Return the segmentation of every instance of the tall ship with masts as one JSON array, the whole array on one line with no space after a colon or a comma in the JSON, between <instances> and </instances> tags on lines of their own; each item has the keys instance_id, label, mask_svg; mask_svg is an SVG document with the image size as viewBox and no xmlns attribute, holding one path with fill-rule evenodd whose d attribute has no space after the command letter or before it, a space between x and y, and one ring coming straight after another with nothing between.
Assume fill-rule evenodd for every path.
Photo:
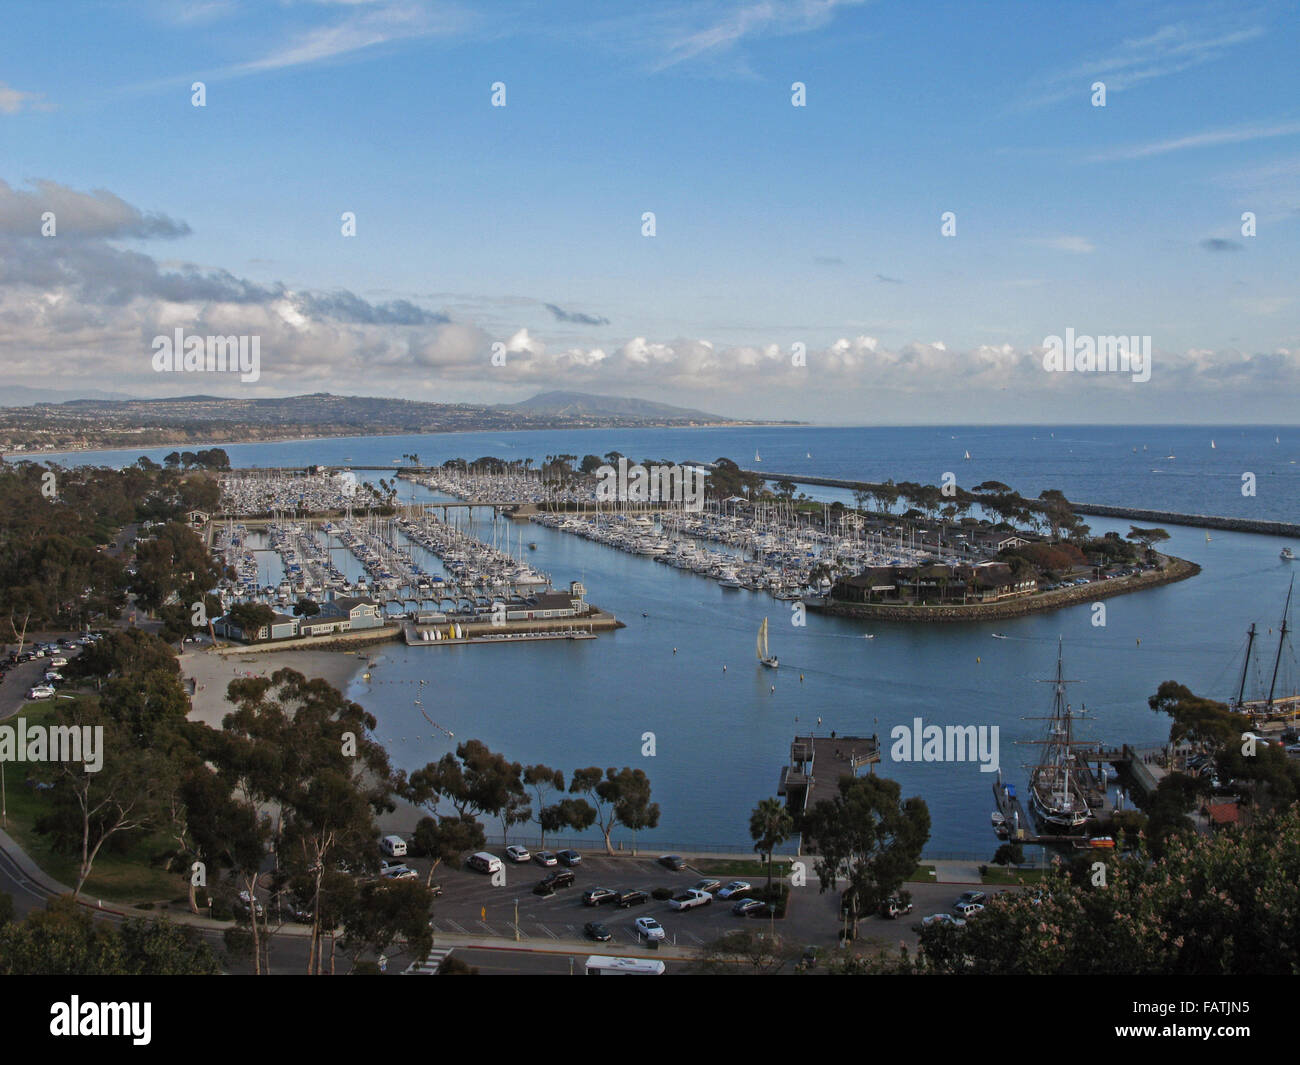
<instances>
[{"instance_id":1,"label":"tall ship with masts","mask_svg":"<svg viewBox=\"0 0 1300 1065\"><path fill-rule=\"evenodd\" d=\"M1093 815L1089 802L1090 778L1088 768L1077 760L1072 747L1085 745L1073 738L1074 712L1065 699L1067 681L1063 675L1063 647L1059 643L1056 676L1051 682L1054 687L1054 699L1046 740L1032 741L1043 746L1043 755L1032 768L1029 782L1031 810L1049 831L1069 833L1078 832Z\"/></svg>"},{"instance_id":2,"label":"tall ship with masts","mask_svg":"<svg viewBox=\"0 0 1300 1065\"><path fill-rule=\"evenodd\" d=\"M1231 710L1251 716L1255 725L1270 722L1294 722L1300 718L1300 692L1294 691L1294 679L1291 694L1285 694L1286 678L1281 673L1285 659L1290 666L1294 661L1294 650L1290 648L1289 638L1290 634L1289 616L1294 586L1294 576L1290 582L1279 629L1277 646L1273 657L1266 697L1262 693L1262 685L1255 698L1245 698L1258 632L1254 622L1247 633L1247 642L1237 691L1228 704ZM1285 658L1289 649L1290 659ZM1283 685L1279 688L1279 676Z\"/></svg>"}]
</instances>

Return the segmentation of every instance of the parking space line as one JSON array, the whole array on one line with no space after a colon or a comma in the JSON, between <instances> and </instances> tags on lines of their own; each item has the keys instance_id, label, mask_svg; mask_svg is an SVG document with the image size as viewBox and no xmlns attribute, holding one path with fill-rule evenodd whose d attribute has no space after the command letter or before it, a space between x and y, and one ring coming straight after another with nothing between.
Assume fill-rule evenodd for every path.
<instances>
[{"instance_id":1,"label":"parking space line","mask_svg":"<svg viewBox=\"0 0 1300 1065\"><path fill-rule=\"evenodd\" d=\"M479 921L478 924L490 935L495 936L498 934L491 925L484 921Z\"/></svg>"},{"instance_id":2,"label":"parking space line","mask_svg":"<svg viewBox=\"0 0 1300 1065\"><path fill-rule=\"evenodd\" d=\"M454 920L448 918L447 921L459 934L468 934L468 931L464 927Z\"/></svg>"},{"instance_id":3,"label":"parking space line","mask_svg":"<svg viewBox=\"0 0 1300 1065\"><path fill-rule=\"evenodd\" d=\"M544 924L538 923L537 926L539 928L553 939L557 940L560 938ZM566 927L572 927L571 925Z\"/></svg>"}]
</instances>

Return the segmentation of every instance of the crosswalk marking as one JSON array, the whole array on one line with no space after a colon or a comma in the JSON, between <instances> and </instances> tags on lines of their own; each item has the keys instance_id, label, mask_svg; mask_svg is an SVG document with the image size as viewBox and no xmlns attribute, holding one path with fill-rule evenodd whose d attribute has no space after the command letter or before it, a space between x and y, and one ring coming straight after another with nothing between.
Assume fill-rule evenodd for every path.
<instances>
[{"instance_id":1,"label":"crosswalk marking","mask_svg":"<svg viewBox=\"0 0 1300 1065\"><path fill-rule=\"evenodd\" d=\"M451 954L454 948L436 948L431 950L429 954L425 959L414 962L404 971L403 975L436 975L443 960Z\"/></svg>"}]
</instances>

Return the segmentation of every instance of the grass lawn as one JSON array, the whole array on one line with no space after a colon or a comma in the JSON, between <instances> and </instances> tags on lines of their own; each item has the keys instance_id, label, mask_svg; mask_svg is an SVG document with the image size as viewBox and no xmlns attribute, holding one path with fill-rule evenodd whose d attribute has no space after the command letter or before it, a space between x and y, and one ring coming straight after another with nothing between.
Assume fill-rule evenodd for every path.
<instances>
[{"instance_id":1,"label":"grass lawn","mask_svg":"<svg viewBox=\"0 0 1300 1065\"><path fill-rule=\"evenodd\" d=\"M1043 878L1044 870L1039 867L1024 867L1020 868L989 865L982 879L983 884L1013 886L1023 883L1037 883Z\"/></svg>"},{"instance_id":2,"label":"grass lawn","mask_svg":"<svg viewBox=\"0 0 1300 1065\"><path fill-rule=\"evenodd\" d=\"M935 883L935 866L926 864L919 864L911 875L906 878L907 882L916 882Z\"/></svg>"},{"instance_id":3,"label":"grass lawn","mask_svg":"<svg viewBox=\"0 0 1300 1065\"><path fill-rule=\"evenodd\" d=\"M688 863L701 872L714 876L722 876L745 879L752 882L761 877L766 883L767 861L750 859L698 859ZM778 856L772 863L773 879L780 879L788 874L791 858Z\"/></svg>"},{"instance_id":4,"label":"grass lawn","mask_svg":"<svg viewBox=\"0 0 1300 1065\"><path fill-rule=\"evenodd\" d=\"M156 904L185 896L188 889L184 878L161 869L159 856L167 847L166 837L138 838L121 851L102 848L82 892L86 896L134 905L144 902ZM4 769L7 822L5 829L47 874L70 888L76 884L79 862L76 856L54 851L48 837L35 832L36 819L50 810L49 794L27 786L27 766L23 763L6 763ZM55 719L55 703L35 703L27 706L4 724L13 724L18 716L25 718L29 726L50 723Z\"/></svg>"}]
</instances>

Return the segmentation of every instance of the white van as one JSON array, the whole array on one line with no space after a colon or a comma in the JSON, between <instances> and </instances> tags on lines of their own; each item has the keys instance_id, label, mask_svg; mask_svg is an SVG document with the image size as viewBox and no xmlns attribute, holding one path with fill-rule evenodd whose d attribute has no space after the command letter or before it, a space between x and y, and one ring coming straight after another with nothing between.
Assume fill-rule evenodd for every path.
<instances>
[{"instance_id":1,"label":"white van","mask_svg":"<svg viewBox=\"0 0 1300 1065\"><path fill-rule=\"evenodd\" d=\"M471 868L484 873L493 874L503 870L503 863L499 858L487 852L477 852L468 858L466 864Z\"/></svg>"},{"instance_id":2,"label":"white van","mask_svg":"<svg viewBox=\"0 0 1300 1065\"><path fill-rule=\"evenodd\" d=\"M391 857L405 857L407 854L407 842L399 836L395 835L388 835L383 837L380 843L381 850L387 855Z\"/></svg>"}]
</instances>

